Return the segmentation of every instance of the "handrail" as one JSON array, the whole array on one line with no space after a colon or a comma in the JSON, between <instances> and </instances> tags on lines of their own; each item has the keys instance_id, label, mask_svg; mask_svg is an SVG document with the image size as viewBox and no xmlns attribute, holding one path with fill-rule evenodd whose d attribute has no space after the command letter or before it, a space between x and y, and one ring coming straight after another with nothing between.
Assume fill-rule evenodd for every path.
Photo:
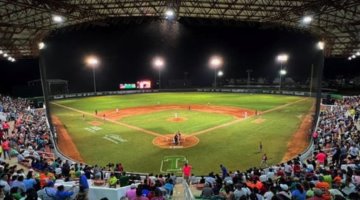
<instances>
[{"instance_id":1,"label":"handrail","mask_svg":"<svg viewBox=\"0 0 360 200\"><path fill-rule=\"evenodd\" d=\"M182 183L184 188L184 196L186 200L193 200L195 199L194 195L193 195L189 185L188 184L184 178Z\"/></svg>"}]
</instances>

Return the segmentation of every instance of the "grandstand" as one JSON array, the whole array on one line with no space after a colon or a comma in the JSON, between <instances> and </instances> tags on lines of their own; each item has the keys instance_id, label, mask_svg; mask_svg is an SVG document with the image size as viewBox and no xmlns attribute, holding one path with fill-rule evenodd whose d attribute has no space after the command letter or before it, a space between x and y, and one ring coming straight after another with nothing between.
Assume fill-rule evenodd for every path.
<instances>
[{"instance_id":1,"label":"grandstand","mask_svg":"<svg viewBox=\"0 0 360 200\"><path fill-rule=\"evenodd\" d=\"M352 60L359 56L360 2L355 0L343 1L292 1L288 0L264 1L232 1L228 0L204 1L171 0L167 1L93 1L85 0L63 1L0 1L0 58L16 64L19 60L33 58L39 60L41 79L29 84L41 81L45 101L42 107L37 106L34 100L14 97L0 94L0 199L55 199L124 200L207 199L242 200L257 199L306 200L360 199L360 121L360 96L333 96L321 93L321 84L325 57L340 57ZM135 90L103 91L96 83L96 68L99 62L96 57L87 57L86 64L92 68L92 91L69 93L72 82L54 77L57 71L46 65L46 60L50 53L46 53L47 41L69 32L83 31L90 27L103 27L130 24L146 25L150 21L162 25L162 21L179 22L194 26L206 24L217 27L234 26L244 23L264 28L269 26L309 34L315 39L318 48L315 53L315 68L305 69L311 73L297 82L290 77L285 77L288 54L281 54L276 57L281 66L279 73L272 81L259 77L261 84L252 85L255 81L250 77L254 70L246 69L248 77L242 80L242 88L222 78L223 74L219 69L226 60L218 55L209 58L209 67L216 73L210 87L195 88L187 72L182 72L185 79L173 79L168 86L161 75L165 61L160 57L155 57L151 65L158 71L158 80L152 88L146 88L154 82L139 79L137 83L121 84L120 89L127 87ZM224 149L217 152L210 148L205 152L207 146ZM61 87L53 86L51 91L51 83L65 85ZM261 137L254 132L269 133ZM245 143L237 142L238 138L244 138ZM160 171L158 163L157 157L161 157ZM170 85L181 89L167 89ZM236 156L242 157L241 161L236 160ZM233 154L242 150L244 154ZM70 74L68 70L59 73ZM265 122L278 122L269 125ZM130 40L129 36L121 41ZM238 135L234 132L245 132Z\"/></svg>"}]
</instances>

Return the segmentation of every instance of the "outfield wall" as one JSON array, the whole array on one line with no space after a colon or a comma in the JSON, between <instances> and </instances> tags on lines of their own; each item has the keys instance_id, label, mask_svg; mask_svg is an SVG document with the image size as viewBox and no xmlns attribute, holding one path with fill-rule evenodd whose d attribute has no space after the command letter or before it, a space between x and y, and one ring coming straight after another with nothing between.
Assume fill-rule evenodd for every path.
<instances>
[{"instance_id":1,"label":"outfield wall","mask_svg":"<svg viewBox=\"0 0 360 200\"><path fill-rule=\"evenodd\" d=\"M49 96L49 100L54 100L72 98L76 98L96 96L116 95L137 94L145 93L168 92L220 92L237 93L241 93L264 94L270 94L289 95L293 96L316 97L316 93L313 93L301 91L287 91L285 90L281 91L277 90L255 89L234 89L220 88L216 89L212 88L200 88L196 89L174 89L152 90L153 89L145 90L137 90L115 91L105 91L101 92L75 93L69 94L55 95ZM326 97L327 94L322 94L323 97Z\"/></svg>"}]
</instances>

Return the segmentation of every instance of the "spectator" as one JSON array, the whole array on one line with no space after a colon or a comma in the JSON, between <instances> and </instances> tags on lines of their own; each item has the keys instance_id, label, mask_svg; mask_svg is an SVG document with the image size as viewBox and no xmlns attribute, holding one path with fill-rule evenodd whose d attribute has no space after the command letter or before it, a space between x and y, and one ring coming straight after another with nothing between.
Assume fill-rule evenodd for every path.
<instances>
[{"instance_id":1,"label":"spectator","mask_svg":"<svg viewBox=\"0 0 360 200\"><path fill-rule=\"evenodd\" d=\"M114 173L111 173L110 177L108 181L109 187L112 188L116 188L116 187L118 180L116 177Z\"/></svg>"},{"instance_id":2,"label":"spectator","mask_svg":"<svg viewBox=\"0 0 360 200\"><path fill-rule=\"evenodd\" d=\"M72 191L65 191L65 189L63 185L61 185L57 187L57 191L55 195L55 200L67 200L65 199L72 197L70 196L74 195L74 192Z\"/></svg>"},{"instance_id":3,"label":"spectator","mask_svg":"<svg viewBox=\"0 0 360 200\"><path fill-rule=\"evenodd\" d=\"M187 183L190 184L189 179L190 175L191 177L191 173L192 167L187 163L185 163L183 169L182 168L183 176L184 178Z\"/></svg>"},{"instance_id":4,"label":"spectator","mask_svg":"<svg viewBox=\"0 0 360 200\"><path fill-rule=\"evenodd\" d=\"M296 188L293 192L292 190L292 199L295 200L305 200L306 198L306 193L303 188L299 183L296 184Z\"/></svg>"},{"instance_id":5,"label":"spectator","mask_svg":"<svg viewBox=\"0 0 360 200\"><path fill-rule=\"evenodd\" d=\"M80 188L82 188L84 193L87 194L89 189L89 186L87 178L85 175L85 174L82 170L79 180L79 184Z\"/></svg>"},{"instance_id":6,"label":"spectator","mask_svg":"<svg viewBox=\"0 0 360 200\"><path fill-rule=\"evenodd\" d=\"M35 179L33 177L33 171L29 171L26 178L23 182L25 186L26 191L30 189L34 189L34 188L37 183Z\"/></svg>"},{"instance_id":7,"label":"spectator","mask_svg":"<svg viewBox=\"0 0 360 200\"><path fill-rule=\"evenodd\" d=\"M54 183L51 181L49 181L44 188L38 191L37 193L39 198L41 198L43 200L54 200L56 196L57 191L54 187Z\"/></svg>"},{"instance_id":8,"label":"spectator","mask_svg":"<svg viewBox=\"0 0 360 200\"><path fill-rule=\"evenodd\" d=\"M130 188L127 192L126 190L126 195L125 196L129 199L135 198L136 196L136 185L135 184L131 184Z\"/></svg>"},{"instance_id":9,"label":"spectator","mask_svg":"<svg viewBox=\"0 0 360 200\"><path fill-rule=\"evenodd\" d=\"M228 172L226 167L221 164L220 163L220 167L222 175L222 179L223 179L227 176Z\"/></svg>"},{"instance_id":10,"label":"spectator","mask_svg":"<svg viewBox=\"0 0 360 200\"><path fill-rule=\"evenodd\" d=\"M18 188L20 193L24 193L26 192L26 188L24 182L23 183L24 177L22 176L17 176L17 181L16 179L13 183L12 181L11 188Z\"/></svg>"},{"instance_id":11,"label":"spectator","mask_svg":"<svg viewBox=\"0 0 360 200\"><path fill-rule=\"evenodd\" d=\"M210 199L214 194L214 193L209 183L207 182L206 182L203 189L201 193L201 198L208 199Z\"/></svg>"},{"instance_id":12,"label":"spectator","mask_svg":"<svg viewBox=\"0 0 360 200\"><path fill-rule=\"evenodd\" d=\"M142 190L139 186L136 191L136 197L129 199L130 200L148 200L150 199L145 196L142 196Z\"/></svg>"},{"instance_id":13,"label":"spectator","mask_svg":"<svg viewBox=\"0 0 360 200\"><path fill-rule=\"evenodd\" d=\"M84 187L82 186L80 186L79 189L79 191L75 198L75 200L88 200L88 194Z\"/></svg>"}]
</instances>

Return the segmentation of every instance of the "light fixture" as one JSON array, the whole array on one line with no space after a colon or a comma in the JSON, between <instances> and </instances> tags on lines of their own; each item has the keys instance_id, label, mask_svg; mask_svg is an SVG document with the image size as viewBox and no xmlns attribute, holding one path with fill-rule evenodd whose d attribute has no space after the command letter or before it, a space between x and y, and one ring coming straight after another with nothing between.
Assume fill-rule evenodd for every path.
<instances>
[{"instance_id":1,"label":"light fixture","mask_svg":"<svg viewBox=\"0 0 360 200\"><path fill-rule=\"evenodd\" d=\"M305 16L304 18L303 16L302 22L305 24L310 24L312 22L313 18L310 16Z\"/></svg>"},{"instance_id":2,"label":"light fixture","mask_svg":"<svg viewBox=\"0 0 360 200\"><path fill-rule=\"evenodd\" d=\"M352 60L352 59L351 55L349 58L348 56L348 60Z\"/></svg>"},{"instance_id":3,"label":"light fixture","mask_svg":"<svg viewBox=\"0 0 360 200\"><path fill-rule=\"evenodd\" d=\"M360 56L360 51L356 52L356 55L359 56Z\"/></svg>"},{"instance_id":4,"label":"light fixture","mask_svg":"<svg viewBox=\"0 0 360 200\"><path fill-rule=\"evenodd\" d=\"M218 74L216 74L220 77L223 76L224 72L223 74L223 71L218 71Z\"/></svg>"},{"instance_id":5,"label":"light fixture","mask_svg":"<svg viewBox=\"0 0 360 200\"><path fill-rule=\"evenodd\" d=\"M45 48L45 43L44 42L40 42L39 44L38 42L38 47L40 50Z\"/></svg>"},{"instance_id":6,"label":"light fixture","mask_svg":"<svg viewBox=\"0 0 360 200\"><path fill-rule=\"evenodd\" d=\"M212 56L209 61L209 64L211 68L216 69L220 67L221 67L221 66L223 63L223 61L221 57L219 56Z\"/></svg>"},{"instance_id":7,"label":"light fixture","mask_svg":"<svg viewBox=\"0 0 360 200\"><path fill-rule=\"evenodd\" d=\"M0 54L3 54L3 52L4 51L0 50Z\"/></svg>"},{"instance_id":8,"label":"light fixture","mask_svg":"<svg viewBox=\"0 0 360 200\"><path fill-rule=\"evenodd\" d=\"M280 71L280 75L286 75L287 73L287 71L283 69L281 70Z\"/></svg>"},{"instance_id":9,"label":"light fixture","mask_svg":"<svg viewBox=\"0 0 360 200\"><path fill-rule=\"evenodd\" d=\"M356 58L356 55L352 55L352 58Z\"/></svg>"},{"instance_id":10,"label":"light fixture","mask_svg":"<svg viewBox=\"0 0 360 200\"><path fill-rule=\"evenodd\" d=\"M159 57L155 57L153 60L153 64L154 68L158 69L159 70L163 69L163 68L165 64L165 62L163 58Z\"/></svg>"},{"instance_id":11,"label":"light fixture","mask_svg":"<svg viewBox=\"0 0 360 200\"><path fill-rule=\"evenodd\" d=\"M154 57L152 61L152 64L154 68L158 70L158 76L159 74L158 83L159 89L161 89L161 71L164 69L165 65L165 60L161 57Z\"/></svg>"},{"instance_id":12,"label":"light fixture","mask_svg":"<svg viewBox=\"0 0 360 200\"><path fill-rule=\"evenodd\" d=\"M287 54L281 54L277 56L277 61L282 63L283 62L287 62L287 61L289 57Z\"/></svg>"},{"instance_id":13,"label":"light fixture","mask_svg":"<svg viewBox=\"0 0 360 200\"><path fill-rule=\"evenodd\" d=\"M62 23L64 21L64 17L63 17L59 15L54 15L53 14L52 19L55 23Z\"/></svg>"},{"instance_id":14,"label":"light fixture","mask_svg":"<svg viewBox=\"0 0 360 200\"><path fill-rule=\"evenodd\" d=\"M10 57L6 58L10 61L12 60L12 57Z\"/></svg>"},{"instance_id":15,"label":"light fixture","mask_svg":"<svg viewBox=\"0 0 360 200\"><path fill-rule=\"evenodd\" d=\"M318 49L323 50L325 46L325 43L323 41L319 41L317 44Z\"/></svg>"},{"instance_id":16,"label":"light fixture","mask_svg":"<svg viewBox=\"0 0 360 200\"><path fill-rule=\"evenodd\" d=\"M88 56L90 57L87 57L85 61L87 65L88 65L93 68L95 68L99 63L99 59L97 57L93 56Z\"/></svg>"},{"instance_id":17,"label":"light fixture","mask_svg":"<svg viewBox=\"0 0 360 200\"><path fill-rule=\"evenodd\" d=\"M175 13L174 12L173 10L169 9L165 12L165 15L169 18L173 17Z\"/></svg>"},{"instance_id":18,"label":"light fixture","mask_svg":"<svg viewBox=\"0 0 360 200\"><path fill-rule=\"evenodd\" d=\"M5 53L4 52L3 57L8 57L8 55L9 54Z\"/></svg>"}]
</instances>

